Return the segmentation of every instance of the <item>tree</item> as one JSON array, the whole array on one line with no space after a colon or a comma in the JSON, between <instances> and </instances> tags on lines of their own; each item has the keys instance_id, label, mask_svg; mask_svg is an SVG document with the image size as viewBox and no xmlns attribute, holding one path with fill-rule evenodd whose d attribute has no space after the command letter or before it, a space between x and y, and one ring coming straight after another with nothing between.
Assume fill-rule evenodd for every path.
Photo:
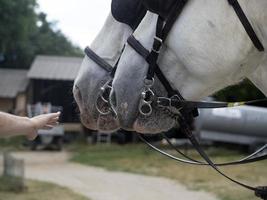
<instances>
[{"instance_id":1,"label":"tree","mask_svg":"<svg viewBox=\"0 0 267 200\"><path fill-rule=\"evenodd\" d=\"M54 25L46 20L46 14L44 13L37 14L35 11L38 5L35 0L21 0L17 1L11 0L0 0L0 67L13 68L29 68L35 56L39 54L45 54L60 55L73 56L82 55L82 51L71 43L60 31L54 31L52 27Z\"/></svg>"},{"instance_id":2,"label":"tree","mask_svg":"<svg viewBox=\"0 0 267 200\"><path fill-rule=\"evenodd\" d=\"M239 84L232 86L226 88L220 91L214 95L215 99L221 101L228 101L232 102L239 101L246 101L265 98L264 94L258 89L247 79L244 80L244 81Z\"/></svg>"},{"instance_id":3,"label":"tree","mask_svg":"<svg viewBox=\"0 0 267 200\"><path fill-rule=\"evenodd\" d=\"M72 55L78 56L82 54L80 48L74 46L61 32L62 31L55 31L51 28L55 25L54 24L47 21L46 18L46 14L41 12L38 16L38 24L41 24L40 25L36 33L33 35L32 40L35 45L37 54L48 54L57 55L74 56Z\"/></svg>"}]
</instances>

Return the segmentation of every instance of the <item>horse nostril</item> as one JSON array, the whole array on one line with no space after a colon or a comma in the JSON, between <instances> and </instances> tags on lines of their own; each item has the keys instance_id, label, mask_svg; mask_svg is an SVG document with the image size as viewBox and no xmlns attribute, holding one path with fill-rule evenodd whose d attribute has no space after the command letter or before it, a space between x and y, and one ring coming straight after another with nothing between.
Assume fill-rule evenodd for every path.
<instances>
[{"instance_id":1,"label":"horse nostril","mask_svg":"<svg viewBox=\"0 0 267 200\"><path fill-rule=\"evenodd\" d=\"M110 94L109 98L111 106L114 108L116 108L117 107L116 94L114 90L115 89L113 89Z\"/></svg>"}]
</instances>

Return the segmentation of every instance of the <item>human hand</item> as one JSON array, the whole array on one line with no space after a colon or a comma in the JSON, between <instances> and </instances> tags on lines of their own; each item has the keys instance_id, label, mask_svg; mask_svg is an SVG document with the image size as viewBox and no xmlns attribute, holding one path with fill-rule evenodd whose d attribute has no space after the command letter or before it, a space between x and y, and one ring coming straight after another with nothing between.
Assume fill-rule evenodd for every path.
<instances>
[{"instance_id":1,"label":"human hand","mask_svg":"<svg viewBox=\"0 0 267 200\"><path fill-rule=\"evenodd\" d=\"M37 136L37 132L39 129L43 129L47 130L51 129L57 125L58 125L58 123L59 117L61 113L59 112L55 113L45 114L39 115L30 119L32 131L27 134L28 139L30 140L34 140Z\"/></svg>"}]
</instances>

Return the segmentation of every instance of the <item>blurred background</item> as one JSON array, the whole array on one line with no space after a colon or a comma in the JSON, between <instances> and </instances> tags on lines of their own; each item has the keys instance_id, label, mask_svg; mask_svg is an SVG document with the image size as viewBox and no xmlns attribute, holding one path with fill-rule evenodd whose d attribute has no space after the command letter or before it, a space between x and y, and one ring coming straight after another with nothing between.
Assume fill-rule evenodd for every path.
<instances>
[{"instance_id":1,"label":"blurred background","mask_svg":"<svg viewBox=\"0 0 267 200\"><path fill-rule=\"evenodd\" d=\"M85 166L95 166L117 171L123 171L156 176L165 176L185 185L189 190L204 190L210 192L219 199L253 199L253 195L248 193L220 178L207 168L186 167L175 163L157 154L149 149L139 141L135 133L128 132L121 130L112 134L100 133L86 129L80 122L79 115L72 93L73 82L79 70L83 57L83 49L92 42L101 28L110 11L110 0L15 0L0 0L0 111L30 117L40 114L61 110L62 114L59 126L50 131L39 131L39 136L35 141L29 142L20 137L0 139L0 150L2 154L0 163L3 175L0 179L0 199L10 200L25 199L59 199L98 199L94 194L108 192L105 186L98 188L90 188L89 185L96 184L89 178L83 180L83 173L94 173L90 171L83 171L79 174L74 175L80 168L71 164L75 162ZM200 112L200 117L193 122L194 131L211 156L218 161L227 161L237 159L256 149L267 142L267 109L258 107L244 107L231 110L221 109ZM263 98L265 96L247 80L237 85L225 89L212 96L211 100L228 101L240 101ZM235 168L226 168L227 172L242 180L259 184L267 180L267 173L266 162ZM189 155L195 158L199 158L190 145L177 128L167 133L175 145ZM146 137L153 143L171 153L174 153L160 135ZM134 190L130 184L127 190L117 192L128 192ZM249 173L253 170L253 176L243 176ZM105 197L101 199L121 199ZM80 186L77 181L85 184Z\"/></svg>"}]
</instances>

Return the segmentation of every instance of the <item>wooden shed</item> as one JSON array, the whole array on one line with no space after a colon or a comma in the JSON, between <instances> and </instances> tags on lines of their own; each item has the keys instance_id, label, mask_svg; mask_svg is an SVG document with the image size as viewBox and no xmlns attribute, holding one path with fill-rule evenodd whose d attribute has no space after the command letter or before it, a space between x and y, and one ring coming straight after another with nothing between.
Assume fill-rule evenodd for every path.
<instances>
[{"instance_id":1,"label":"wooden shed","mask_svg":"<svg viewBox=\"0 0 267 200\"><path fill-rule=\"evenodd\" d=\"M48 56L41 55L36 57L28 73L28 77L30 80L30 101L33 105L38 102L48 103L48 102L55 106L59 106L63 107L62 120L64 123L68 124L79 123L79 118L76 106L72 93L72 89L74 80L78 73L81 64L83 59L79 57Z\"/></svg>"},{"instance_id":2,"label":"wooden shed","mask_svg":"<svg viewBox=\"0 0 267 200\"><path fill-rule=\"evenodd\" d=\"M6 112L14 113L20 115L24 115L26 114L27 94L27 89L29 84L29 80L27 77L27 70L4 69L0 69L0 110Z\"/></svg>"}]
</instances>

